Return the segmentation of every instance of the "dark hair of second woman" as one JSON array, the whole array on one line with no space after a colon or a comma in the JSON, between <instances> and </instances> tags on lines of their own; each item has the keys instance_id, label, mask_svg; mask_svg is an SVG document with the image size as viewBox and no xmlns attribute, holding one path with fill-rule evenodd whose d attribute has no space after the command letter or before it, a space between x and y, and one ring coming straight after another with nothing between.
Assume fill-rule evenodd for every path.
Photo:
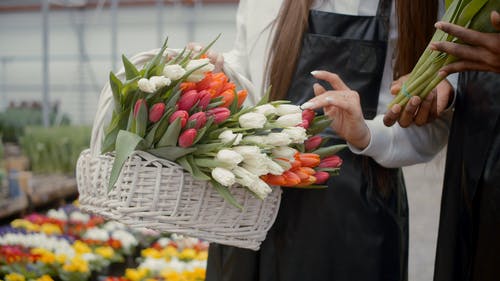
<instances>
[{"instance_id":1,"label":"dark hair of second woman","mask_svg":"<svg viewBox=\"0 0 500 281\"><path fill-rule=\"evenodd\" d=\"M300 53L303 33L307 30L309 10L313 0L284 0L279 15L278 19L274 27L274 36L271 47L270 59L266 68L266 79L272 87L271 95L271 99L275 100L284 98L290 85L295 69L296 64ZM410 72L430 40L434 31L433 25L437 18L438 0L420 0L416 1L408 0L396 0L396 13L398 20L398 27L399 35L395 53L396 57L394 69L394 78L404 75Z\"/></svg>"}]
</instances>

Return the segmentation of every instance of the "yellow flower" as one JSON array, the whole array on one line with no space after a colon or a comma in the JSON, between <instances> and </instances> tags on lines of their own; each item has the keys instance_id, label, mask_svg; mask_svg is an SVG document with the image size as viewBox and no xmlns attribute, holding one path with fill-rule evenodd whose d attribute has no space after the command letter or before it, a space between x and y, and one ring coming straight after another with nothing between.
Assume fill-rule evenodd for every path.
<instances>
[{"instance_id":1,"label":"yellow flower","mask_svg":"<svg viewBox=\"0 0 500 281\"><path fill-rule=\"evenodd\" d=\"M178 249L172 246L167 246L167 248L163 249L162 252L166 257L177 257L179 254Z\"/></svg>"},{"instance_id":2,"label":"yellow flower","mask_svg":"<svg viewBox=\"0 0 500 281\"><path fill-rule=\"evenodd\" d=\"M62 232L59 226L55 224L47 223L41 225L40 231L48 235L59 234L63 233Z\"/></svg>"},{"instance_id":3,"label":"yellow flower","mask_svg":"<svg viewBox=\"0 0 500 281\"><path fill-rule=\"evenodd\" d=\"M148 269L146 268L139 268L137 269L127 268L125 272L125 277L130 280L133 281L139 281L146 277L148 273Z\"/></svg>"},{"instance_id":4,"label":"yellow flower","mask_svg":"<svg viewBox=\"0 0 500 281\"><path fill-rule=\"evenodd\" d=\"M208 259L208 251L200 251L197 255L195 259L197 260L204 261Z\"/></svg>"},{"instance_id":5,"label":"yellow flower","mask_svg":"<svg viewBox=\"0 0 500 281\"><path fill-rule=\"evenodd\" d=\"M175 271L171 270L163 270L161 273L161 278L162 276L165 280L172 281L180 281L183 279L184 279L181 275L181 274Z\"/></svg>"},{"instance_id":6,"label":"yellow flower","mask_svg":"<svg viewBox=\"0 0 500 281\"><path fill-rule=\"evenodd\" d=\"M141 251L141 255L144 257L148 257L155 258L157 259L162 257L162 252L159 251L153 248L147 248Z\"/></svg>"},{"instance_id":7,"label":"yellow flower","mask_svg":"<svg viewBox=\"0 0 500 281\"><path fill-rule=\"evenodd\" d=\"M74 242L73 247L73 248L77 254L81 254L90 253L92 252L91 248L86 244L83 242L79 240L78 240Z\"/></svg>"},{"instance_id":8,"label":"yellow flower","mask_svg":"<svg viewBox=\"0 0 500 281\"><path fill-rule=\"evenodd\" d=\"M70 263L68 263L64 264L63 269L64 270L70 272L80 272L84 273L89 271L89 267L87 261L85 261L82 257L77 255L70 260Z\"/></svg>"},{"instance_id":9,"label":"yellow flower","mask_svg":"<svg viewBox=\"0 0 500 281\"><path fill-rule=\"evenodd\" d=\"M11 222L11 226L14 228L23 228L27 230L28 231L38 231L40 230L40 226L32 223L29 221L22 219L17 219Z\"/></svg>"},{"instance_id":10,"label":"yellow flower","mask_svg":"<svg viewBox=\"0 0 500 281\"><path fill-rule=\"evenodd\" d=\"M195 250L190 248L185 248L179 255L179 259L184 260L193 260L197 255L196 251Z\"/></svg>"},{"instance_id":11,"label":"yellow flower","mask_svg":"<svg viewBox=\"0 0 500 281\"><path fill-rule=\"evenodd\" d=\"M56 255L56 260L58 263L63 264L66 262L67 258L67 256L63 254L58 254L60 255Z\"/></svg>"},{"instance_id":12,"label":"yellow flower","mask_svg":"<svg viewBox=\"0 0 500 281\"><path fill-rule=\"evenodd\" d=\"M104 247L99 247L95 249L95 253L98 255L102 256L103 258L110 259L114 256L114 251L111 247L107 246L102 246Z\"/></svg>"},{"instance_id":13,"label":"yellow flower","mask_svg":"<svg viewBox=\"0 0 500 281\"><path fill-rule=\"evenodd\" d=\"M24 276L20 274L16 273L11 273L5 276L5 281L24 281L26 280Z\"/></svg>"},{"instance_id":14,"label":"yellow flower","mask_svg":"<svg viewBox=\"0 0 500 281\"><path fill-rule=\"evenodd\" d=\"M40 277L36 279L34 280L36 281L55 281L48 275L44 275Z\"/></svg>"},{"instance_id":15,"label":"yellow flower","mask_svg":"<svg viewBox=\"0 0 500 281\"><path fill-rule=\"evenodd\" d=\"M33 248L31 251L32 254L36 255L40 255L40 260L42 263L51 264L55 262L56 261L56 257L55 254L45 249L41 248Z\"/></svg>"}]
</instances>

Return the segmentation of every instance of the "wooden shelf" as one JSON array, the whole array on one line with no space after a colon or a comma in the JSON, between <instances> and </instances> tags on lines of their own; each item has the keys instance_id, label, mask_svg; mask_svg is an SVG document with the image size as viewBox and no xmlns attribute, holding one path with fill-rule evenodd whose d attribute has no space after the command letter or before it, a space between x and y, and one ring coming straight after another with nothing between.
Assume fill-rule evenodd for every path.
<instances>
[{"instance_id":1,"label":"wooden shelf","mask_svg":"<svg viewBox=\"0 0 500 281\"><path fill-rule=\"evenodd\" d=\"M0 203L0 218L4 218L12 215L17 214L22 212L28 208L28 200L25 194L23 193L15 198L4 199Z\"/></svg>"}]
</instances>

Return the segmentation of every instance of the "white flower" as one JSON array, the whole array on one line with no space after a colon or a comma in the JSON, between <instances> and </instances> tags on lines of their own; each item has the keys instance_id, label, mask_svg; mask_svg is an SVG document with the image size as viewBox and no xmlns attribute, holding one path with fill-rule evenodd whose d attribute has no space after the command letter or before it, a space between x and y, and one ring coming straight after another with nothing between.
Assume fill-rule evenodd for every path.
<instances>
[{"instance_id":1,"label":"white flower","mask_svg":"<svg viewBox=\"0 0 500 281\"><path fill-rule=\"evenodd\" d=\"M232 147L232 150L237 152L238 153L243 156L244 160L245 161L246 161L250 159L258 159L261 153L261 151L259 147L255 146L246 145L244 146L238 146Z\"/></svg>"},{"instance_id":2,"label":"white flower","mask_svg":"<svg viewBox=\"0 0 500 281\"><path fill-rule=\"evenodd\" d=\"M215 158L215 160L222 162L226 165L227 165L227 168L232 168L236 166L241 162L244 160L243 156L236 152L232 150L228 149L221 149L217 154Z\"/></svg>"},{"instance_id":3,"label":"white flower","mask_svg":"<svg viewBox=\"0 0 500 281\"><path fill-rule=\"evenodd\" d=\"M171 84L171 80L169 78L162 76L152 76L149 80L154 86L155 91Z\"/></svg>"},{"instance_id":4,"label":"white flower","mask_svg":"<svg viewBox=\"0 0 500 281\"><path fill-rule=\"evenodd\" d=\"M157 258L159 259L148 257L140 264L138 268L147 268L148 270L153 272L153 274L157 274L166 268L171 267L171 264L173 261L169 263L163 258Z\"/></svg>"},{"instance_id":5,"label":"white flower","mask_svg":"<svg viewBox=\"0 0 500 281\"><path fill-rule=\"evenodd\" d=\"M176 258L172 258L167 264L167 266L163 269L167 271L172 271L180 273L184 271L186 268L186 263L180 261Z\"/></svg>"},{"instance_id":6,"label":"white flower","mask_svg":"<svg viewBox=\"0 0 500 281\"><path fill-rule=\"evenodd\" d=\"M241 167L236 167L233 171L237 177L237 182L246 187L257 195L261 199L265 199L272 190L268 185L255 175L254 175L245 169Z\"/></svg>"},{"instance_id":7,"label":"white flower","mask_svg":"<svg viewBox=\"0 0 500 281\"><path fill-rule=\"evenodd\" d=\"M258 106L252 111L254 112L262 114L266 116L272 115L273 114L277 114L277 108L270 104L265 104L263 105Z\"/></svg>"},{"instance_id":8,"label":"white flower","mask_svg":"<svg viewBox=\"0 0 500 281\"><path fill-rule=\"evenodd\" d=\"M280 104L280 105L276 107L277 113L280 116L299 113L302 114L302 111L300 107L296 105L286 104Z\"/></svg>"},{"instance_id":9,"label":"white flower","mask_svg":"<svg viewBox=\"0 0 500 281\"><path fill-rule=\"evenodd\" d=\"M182 239L179 241L177 241L177 246L178 246L180 251L187 248L188 249L190 249L195 248L193 247L201 241L197 238L189 237L185 237L187 238Z\"/></svg>"},{"instance_id":10,"label":"white flower","mask_svg":"<svg viewBox=\"0 0 500 281\"><path fill-rule=\"evenodd\" d=\"M304 142L307 138L307 136L306 129L302 127L290 127L283 130L282 129L282 133L286 134L293 144L294 143L304 143Z\"/></svg>"},{"instance_id":11,"label":"white flower","mask_svg":"<svg viewBox=\"0 0 500 281\"><path fill-rule=\"evenodd\" d=\"M52 209L48 211L47 216L50 218L58 219L59 220L65 221L69 218L68 217L65 211L62 209L54 210L56 209Z\"/></svg>"},{"instance_id":12,"label":"white flower","mask_svg":"<svg viewBox=\"0 0 500 281\"><path fill-rule=\"evenodd\" d=\"M184 68L181 66L177 64L172 64L174 65L169 65L165 66L163 71L163 75L173 81L176 80L180 79L186 72Z\"/></svg>"},{"instance_id":13,"label":"white flower","mask_svg":"<svg viewBox=\"0 0 500 281\"><path fill-rule=\"evenodd\" d=\"M282 128L291 127L293 127L301 123L302 123L302 114L300 113L292 113L294 114L289 114L281 116L275 121L276 125Z\"/></svg>"},{"instance_id":14,"label":"white flower","mask_svg":"<svg viewBox=\"0 0 500 281\"><path fill-rule=\"evenodd\" d=\"M74 221L86 223L90 218L91 217L87 214L82 213L77 211L75 211L70 214L70 221Z\"/></svg>"},{"instance_id":15,"label":"white flower","mask_svg":"<svg viewBox=\"0 0 500 281\"><path fill-rule=\"evenodd\" d=\"M138 241L135 237L135 236L125 230L115 230L112 234L112 238L116 240L120 241L124 248L129 249L138 245Z\"/></svg>"},{"instance_id":16,"label":"white flower","mask_svg":"<svg viewBox=\"0 0 500 281\"><path fill-rule=\"evenodd\" d=\"M265 115L260 113L250 112L251 113L246 113L240 116L238 121L239 121L240 126L243 128L263 128L267 121L267 119Z\"/></svg>"},{"instance_id":17,"label":"white flower","mask_svg":"<svg viewBox=\"0 0 500 281\"><path fill-rule=\"evenodd\" d=\"M281 133L270 133L264 137L263 138L263 143L273 146L285 146L290 144L292 142L291 141L288 136L289 135L279 132Z\"/></svg>"},{"instance_id":18,"label":"white flower","mask_svg":"<svg viewBox=\"0 0 500 281\"><path fill-rule=\"evenodd\" d=\"M91 228L87 230L88 231L84 234L84 238L85 238L97 241L108 241L109 239L109 235L107 231L102 229L96 228Z\"/></svg>"},{"instance_id":19,"label":"white flower","mask_svg":"<svg viewBox=\"0 0 500 281\"><path fill-rule=\"evenodd\" d=\"M204 77L204 73L211 71L213 71L214 67L214 65L210 63L208 58L204 58L206 59L191 60L188 64L186 68L187 71L191 71L191 70L201 66L202 65L206 64L206 65L198 69L191 74L187 79L188 82L197 82L201 81Z\"/></svg>"},{"instance_id":20,"label":"white flower","mask_svg":"<svg viewBox=\"0 0 500 281\"><path fill-rule=\"evenodd\" d=\"M255 193L256 193L259 198L264 199L266 198L268 194L272 192L272 190L268 184L263 181L259 178L257 178L257 179L254 183L253 187L249 189L251 190Z\"/></svg>"},{"instance_id":21,"label":"white flower","mask_svg":"<svg viewBox=\"0 0 500 281\"><path fill-rule=\"evenodd\" d=\"M235 175L230 171L224 168L218 167L217 167L212 170L211 174L214 180L218 182L222 185L228 187L232 186L236 181Z\"/></svg>"},{"instance_id":22,"label":"white flower","mask_svg":"<svg viewBox=\"0 0 500 281\"><path fill-rule=\"evenodd\" d=\"M233 145L238 145L241 141L243 137L243 134L239 133L238 134L234 134L232 130L229 129L224 131L217 137L222 140L223 143L228 143L234 140Z\"/></svg>"},{"instance_id":23,"label":"white flower","mask_svg":"<svg viewBox=\"0 0 500 281\"><path fill-rule=\"evenodd\" d=\"M298 151L294 149L286 146L281 146L273 149L271 154L273 158L282 158L292 160L296 159L294 157L297 152Z\"/></svg>"},{"instance_id":24,"label":"white flower","mask_svg":"<svg viewBox=\"0 0 500 281\"><path fill-rule=\"evenodd\" d=\"M287 160L285 160L282 158L276 158L272 160L282 167L285 171L290 169L292 166L291 162Z\"/></svg>"},{"instance_id":25,"label":"white flower","mask_svg":"<svg viewBox=\"0 0 500 281\"><path fill-rule=\"evenodd\" d=\"M247 136L243 138L244 141L248 143L260 144L264 143L263 142L264 137L262 136L250 135L252 136Z\"/></svg>"},{"instance_id":26,"label":"white flower","mask_svg":"<svg viewBox=\"0 0 500 281\"><path fill-rule=\"evenodd\" d=\"M97 255L93 253L86 253L82 255L82 257L85 261L90 262L95 261L101 259L100 256Z\"/></svg>"},{"instance_id":27,"label":"white flower","mask_svg":"<svg viewBox=\"0 0 500 281\"><path fill-rule=\"evenodd\" d=\"M196 269L205 269L207 266L207 261L197 260L193 260L186 263L186 265L185 270L192 271Z\"/></svg>"},{"instance_id":28,"label":"white flower","mask_svg":"<svg viewBox=\"0 0 500 281\"><path fill-rule=\"evenodd\" d=\"M262 153L257 153L259 154L256 154L251 157L245 158L244 163L243 161L242 167L244 168L251 173L257 176L266 175L268 172L267 164L266 166L265 164L267 160L267 155Z\"/></svg>"},{"instance_id":29,"label":"white flower","mask_svg":"<svg viewBox=\"0 0 500 281\"><path fill-rule=\"evenodd\" d=\"M163 237L159 239L158 238L157 242L162 248L166 248L170 243L171 241L172 240L166 237Z\"/></svg>"},{"instance_id":30,"label":"white flower","mask_svg":"<svg viewBox=\"0 0 500 281\"><path fill-rule=\"evenodd\" d=\"M268 173L275 175L279 175L283 174L285 170L277 163L275 162L271 159L266 157L266 159L265 164L268 170Z\"/></svg>"},{"instance_id":31,"label":"white flower","mask_svg":"<svg viewBox=\"0 0 500 281\"><path fill-rule=\"evenodd\" d=\"M125 225L119 222L115 221L108 221L103 225L103 229L104 229L111 232L112 231L113 231L121 229L125 229L126 227Z\"/></svg>"},{"instance_id":32,"label":"white flower","mask_svg":"<svg viewBox=\"0 0 500 281\"><path fill-rule=\"evenodd\" d=\"M154 93L155 91L155 86L151 81L146 78L141 78L138 82L138 86L140 90L146 93Z\"/></svg>"}]
</instances>

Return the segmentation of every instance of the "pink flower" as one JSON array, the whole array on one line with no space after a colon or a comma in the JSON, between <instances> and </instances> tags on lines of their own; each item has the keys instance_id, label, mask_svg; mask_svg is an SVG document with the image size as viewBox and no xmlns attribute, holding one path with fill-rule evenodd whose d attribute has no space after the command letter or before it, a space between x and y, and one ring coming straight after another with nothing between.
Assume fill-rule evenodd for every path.
<instances>
[{"instance_id":1,"label":"pink flower","mask_svg":"<svg viewBox=\"0 0 500 281\"><path fill-rule=\"evenodd\" d=\"M322 141L323 140L321 136L317 135L312 137L311 137L304 142L306 150L307 151L312 151L318 148Z\"/></svg>"},{"instance_id":2,"label":"pink flower","mask_svg":"<svg viewBox=\"0 0 500 281\"><path fill-rule=\"evenodd\" d=\"M210 103L211 99L211 95L207 90L203 90L199 92L199 101L198 106L203 110L205 110L208 106Z\"/></svg>"},{"instance_id":3,"label":"pink flower","mask_svg":"<svg viewBox=\"0 0 500 281\"><path fill-rule=\"evenodd\" d=\"M184 93L182 95L180 99L177 104L179 110L183 110L188 111L198 102L199 98L199 94L196 90L192 90Z\"/></svg>"},{"instance_id":4,"label":"pink flower","mask_svg":"<svg viewBox=\"0 0 500 281\"><path fill-rule=\"evenodd\" d=\"M339 156L335 155L327 157L323 159L322 159L319 165L320 168L339 168L342 164L343 161L342 160Z\"/></svg>"},{"instance_id":5,"label":"pink flower","mask_svg":"<svg viewBox=\"0 0 500 281\"><path fill-rule=\"evenodd\" d=\"M195 129L191 128L192 129L187 129L186 131L182 132L179 138L178 142L180 147L186 148L191 146L196 138L197 132Z\"/></svg>"},{"instance_id":6,"label":"pink flower","mask_svg":"<svg viewBox=\"0 0 500 281\"><path fill-rule=\"evenodd\" d=\"M308 129L310 125L310 124L308 120L303 119L301 123L296 126L301 127L303 127L301 128Z\"/></svg>"},{"instance_id":7,"label":"pink flower","mask_svg":"<svg viewBox=\"0 0 500 281\"><path fill-rule=\"evenodd\" d=\"M186 124L189 117L189 113L187 111L183 110L177 110L171 115L169 119L169 123L173 123L177 118L181 118L181 127L183 128Z\"/></svg>"},{"instance_id":8,"label":"pink flower","mask_svg":"<svg viewBox=\"0 0 500 281\"><path fill-rule=\"evenodd\" d=\"M165 104L163 103L157 103L152 106L150 111L149 114L149 118L150 122L155 123L159 121L163 115L165 111Z\"/></svg>"},{"instance_id":9,"label":"pink flower","mask_svg":"<svg viewBox=\"0 0 500 281\"><path fill-rule=\"evenodd\" d=\"M147 107L146 101L143 99L138 99L135 104L134 109L133 116L136 117L137 117L137 115L142 104L143 104Z\"/></svg>"},{"instance_id":10,"label":"pink flower","mask_svg":"<svg viewBox=\"0 0 500 281\"><path fill-rule=\"evenodd\" d=\"M218 107L207 111L208 116L214 116L214 122L215 124L219 124L223 122L227 119L228 119L231 113L229 109L224 107Z\"/></svg>"},{"instance_id":11,"label":"pink flower","mask_svg":"<svg viewBox=\"0 0 500 281\"><path fill-rule=\"evenodd\" d=\"M203 112L199 112L190 116L188 120L188 124L192 122L192 120L194 124L193 128L197 130L203 127L205 124L207 120L206 114Z\"/></svg>"},{"instance_id":12,"label":"pink flower","mask_svg":"<svg viewBox=\"0 0 500 281\"><path fill-rule=\"evenodd\" d=\"M302 111L302 116L303 120L307 120L308 121L308 125L312 124L313 120L315 116L315 112L313 110L309 109L306 109Z\"/></svg>"},{"instance_id":13,"label":"pink flower","mask_svg":"<svg viewBox=\"0 0 500 281\"><path fill-rule=\"evenodd\" d=\"M326 182L329 178L330 177L329 173L322 171L318 171L313 175L316 179L315 184L322 184Z\"/></svg>"}]
</instances>

